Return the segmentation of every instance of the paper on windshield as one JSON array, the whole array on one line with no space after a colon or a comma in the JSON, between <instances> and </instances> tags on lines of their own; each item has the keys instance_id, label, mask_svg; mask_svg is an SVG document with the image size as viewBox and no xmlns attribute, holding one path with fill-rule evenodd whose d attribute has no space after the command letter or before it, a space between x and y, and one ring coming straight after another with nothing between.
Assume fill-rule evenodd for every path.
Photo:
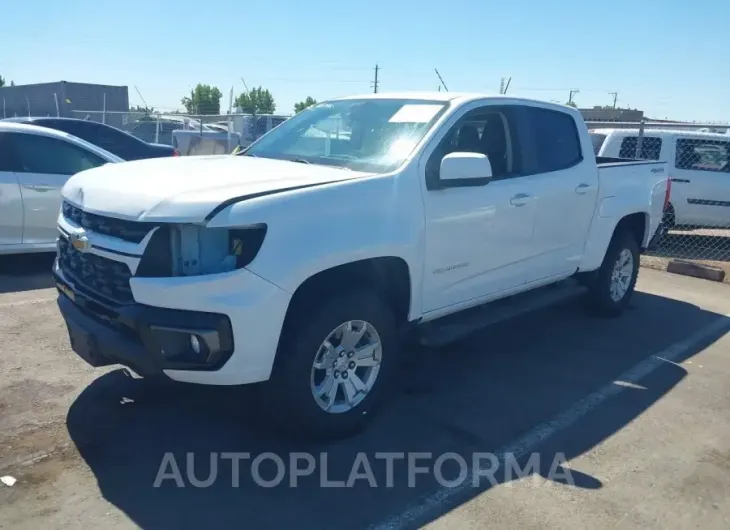
<instances>
[{"instance_id":1,"label":"paper on windshield","mask_svg":"<svg viewBox=\"0 0 730 530\"><path fill-rule=\"evenodd\" d=\"M389 122L394 123L428 123L442 107L442 105L424 104L407 104L402 107L390 118Z\"/></svg>"}]
</instances>

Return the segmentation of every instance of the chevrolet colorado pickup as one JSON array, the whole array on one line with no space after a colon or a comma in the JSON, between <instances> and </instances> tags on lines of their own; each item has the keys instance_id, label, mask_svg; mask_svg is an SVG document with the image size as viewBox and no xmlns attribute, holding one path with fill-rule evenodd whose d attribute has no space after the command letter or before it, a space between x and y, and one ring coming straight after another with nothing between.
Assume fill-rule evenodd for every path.
<instances>
[{"instance_id":1,"label":"chevrolet colorado pickup","mask_svg":"<svg viewBox=\"0 0 730 530\"><path fill-rule=\"evenodd\" d=\"M471 314L499 299L556 291L550 284L578 283L597 312L616 317L630 301L638 274L640 253L655 242L670 189L664 162L596 158L587 127L577 109L520 98L434 92L429 94L380 94L326 101L297 114L237 154L133 161L82 171L66 182L59 220L58 256L53 269L59 293L58 302L75 352L93 366L120 364L143 376L164 375L178 381L210 385L237 385L260 382L266 397L259 404L296 432L338 437L361 429L393 389L404 353L403 338L437 330L446 321L453 337L455 316Z\"/></svg>"}]
</instances>

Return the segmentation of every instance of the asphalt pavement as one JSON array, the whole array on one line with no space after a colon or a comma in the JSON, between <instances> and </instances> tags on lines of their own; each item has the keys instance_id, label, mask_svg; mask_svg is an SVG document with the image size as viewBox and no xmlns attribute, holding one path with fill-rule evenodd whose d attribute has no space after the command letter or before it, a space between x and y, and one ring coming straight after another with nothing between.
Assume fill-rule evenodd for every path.
<instances>
[{"instance_id":1,"label":"asphalt pavement","mask_svg":"<svg viewBox=\"0 0 730 530\"><path fill-rule=\"evenodd\" d=\"M270 432L261 425L260 415L278 414L250 388L210 388L131 378L115 367L95 371L70 351L47 271L51 260L37 257L26 261L5 260L0 265L0 336L5 343L0 358L0 475L18 479L13 486L0 485L0 527L18 529L95 527L160 529L249 527L321 529L434 527L439 528L729 528L730 516L730 336L730 286L643 269L632 306L620 319L606 320L588 316L578 300L487 329L443 349L414 349L398 393L363 435L326 445L298 444Z\"/></svg>"}]
</instances>

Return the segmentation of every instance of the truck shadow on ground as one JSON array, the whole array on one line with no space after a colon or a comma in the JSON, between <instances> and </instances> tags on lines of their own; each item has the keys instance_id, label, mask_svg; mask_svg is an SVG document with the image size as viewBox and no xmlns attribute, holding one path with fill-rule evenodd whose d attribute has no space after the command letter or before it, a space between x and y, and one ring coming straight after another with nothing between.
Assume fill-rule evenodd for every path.
<instances>
[{"instance_id":1,"label":"truck shadow on ground","mask_svg":"<svg viewBox=\"0 0 730 530\"><path fill-rule=\"evenodd\" d=\"M0 256L0 293L19 292L49 288L54 286L51 271L56 254L50 253L41 253L37 254L31 254Z\"/></svg>"},{"instance_id":2,"label":"truck shadow on ground","mask_svg":"<svg viewBox=\"0 0 730 530\"><path fill-rule=\"evenodd\" d=\"M492 487L514 480L529 480L498 470L478 483L459 481L460 465L451 457L437 476L433 472L438 456L447 453L460 454L471 469L474 453L506 451L527 434L534 444L519 460L522 465L536 451L540 462L532 471L567 487L600 489L603 481L572 468L567 481L556 455L570 459L590 450L631 422L680 382L687 373L679 364L718 338L711 337L672 362L665 362L641 381L642 390L627 388L603 403L581 408L551 436L549 425L580 401L611 385L630 369L722 317L689 304L638 292L624 319L604 320L586 316L576 301L486 330L444 349L416 350L404 373L402 391L372 423L370 429L357 437L335 443L315 446L293 442L262 429L251 410L277 415L249 389L212 388L130 379L117 370L100 377L80 394L67 415L67 428L80 453L96 477L102 495L143 529L214 528L306 528L319 529L366 528L390 521L392 528L416 528ZM293 479L291 453L310 453L314 462L313 473ZM424 466L426 473L409 473L408 454L416 455L415 466ZM225 452L238 454L240 466L220 457ZM307 458L298 454L298 469L307 469ZM454 481L461 486L444 490L442 480ZM361 476L346 487L354 468ZM263 459L256 475L253 459ZM392 473L388 473L386 459L392 457ZM209 477L214 479L208 487L199 487ZM237 486L232 467L239 469ZM363 459L370 465L371 483Z\"/></svg>"}]
</instances>

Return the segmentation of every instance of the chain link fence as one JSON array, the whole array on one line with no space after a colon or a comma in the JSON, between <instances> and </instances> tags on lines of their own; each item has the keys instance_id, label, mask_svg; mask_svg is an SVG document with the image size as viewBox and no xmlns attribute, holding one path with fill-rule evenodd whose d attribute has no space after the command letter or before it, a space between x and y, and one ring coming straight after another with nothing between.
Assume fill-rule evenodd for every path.
<instances>
[{"instance_id":1,"label":"chain link fence","mask_svg":"<svg viewBox=\"0 0 730 530\"><path fill-rule=\"evenodd\" d=\"M588 122L596 153L605 156L663 161L667 162L671 186L670 201L664 213L666 232L655 249L644 258L645 265L664 269L671 260L691 261L725 270L725 281L730 281L730 124L700 125L681 123L655 123L643 121L631 123Z\"/></svg>"},{"instance_id":2,"label":"chain link fence","mask_svg":"<svg viewBox=\"0 0 730 530\"><path fill-rule=\"evenodd\" d=\"M289 118L289 115L237 114L213 115L199 115L153 112L154 113L95 111L73 110L73 117L107 124L125 131L147 142L164 144L174 146L183 156L230 153L237 148L245 148L261 136Z\"/></svg>"}]
</instances>

